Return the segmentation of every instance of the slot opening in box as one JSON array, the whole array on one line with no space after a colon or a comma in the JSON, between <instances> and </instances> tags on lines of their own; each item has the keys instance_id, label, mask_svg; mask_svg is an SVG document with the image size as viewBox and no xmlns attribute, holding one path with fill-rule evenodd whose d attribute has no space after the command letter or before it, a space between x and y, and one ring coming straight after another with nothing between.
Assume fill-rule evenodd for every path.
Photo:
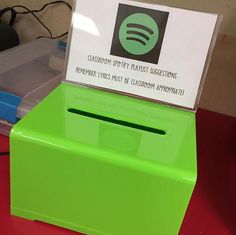
<instances>
[{"instance_id":1,"label":"slot opening in box","mask_svg":"<svg viewBox=\"0 0 236 235\"><path fill-rule=\"evenodd\" d=\"M166 133L166 131L159 129L138 124L125 121L112 118L96 114L80 110L72 108L70 108L69 107L68 112L75 114L80 115L91 118L108 122L119 125L125 126L127 127L136 129L153 133L161 135L165 135Z\"/></svg>"}]
</instances>

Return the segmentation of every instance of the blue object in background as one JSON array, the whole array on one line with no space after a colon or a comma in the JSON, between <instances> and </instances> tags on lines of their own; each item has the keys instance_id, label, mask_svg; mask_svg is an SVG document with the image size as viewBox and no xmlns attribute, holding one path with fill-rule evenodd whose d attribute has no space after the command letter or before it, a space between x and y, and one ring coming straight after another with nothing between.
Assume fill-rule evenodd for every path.
<instances>
[{"instance_id":1,"label":"blue object in background","mask_svg":"<svg viewBox=\"0 0 236 235\"><path fill-rule=\"evenodd\" d=\"M1 91L0 92L0 119L2 119L12 123L16 123L18 120L17 116L16 118L17 112L17 108L20 103L22 98L13 94L7 92Z\"/></svg>"},{"instance_id":2,"label":"blue object in background","mask_svg":"<svg viewBox=\"0 0 236 235\"><path fill-rule=\"evenodd\" d=\"M64 51L66 51L67 45L67 43L63 41L58 41L58 48Z\"/></svg>"}]
</instances>

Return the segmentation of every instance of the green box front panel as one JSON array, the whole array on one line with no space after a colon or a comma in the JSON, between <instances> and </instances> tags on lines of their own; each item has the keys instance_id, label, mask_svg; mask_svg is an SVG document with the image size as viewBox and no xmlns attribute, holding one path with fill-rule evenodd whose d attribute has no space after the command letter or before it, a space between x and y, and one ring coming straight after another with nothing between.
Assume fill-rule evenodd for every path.
<instances>
[{"instance_id":1,"label":"green box front panel","mask_svg":"<svg viewBox=\"0 0 236 235\"><path fill-rule=\"evenodd\" d=\"M196 158L195 115L189 112L170 108L157 104L103 91L66 84L62 84L55 90L40 104L13 128L11 135L11 210L12 214L33 220L39 220L91 235L107 234L114 235L171 235L177 234L181 224L196 181Z\"/></svg>"}]
</instances>

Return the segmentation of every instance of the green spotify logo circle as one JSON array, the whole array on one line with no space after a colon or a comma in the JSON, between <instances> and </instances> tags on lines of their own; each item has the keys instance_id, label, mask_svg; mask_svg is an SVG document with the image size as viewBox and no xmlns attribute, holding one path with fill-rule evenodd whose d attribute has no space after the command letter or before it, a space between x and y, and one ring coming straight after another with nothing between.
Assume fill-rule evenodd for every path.
<instances>
[{"instance_id":1,"label":"green spotify logo circle","mask_svg":"<svg viewBox=\"0 0 236 235\"><path fill-rule=\"evenodd\" d=\"M146 8L123 4L120 3L118 9L117 13L116 18L112 41L110 49L110 55L117 56L138 61L142 61L147 63L158 64L161 54L162 46L169 16L169 12L162 11Z\"/></svg>"},{"instance_id":2,"label":"green spotify logo circle","mask_svg":"<svg viewBox=\"0 0 236 235\"><path fill-rule=\"evenodd\" d=\"M152 17L146 14L142 13L136 13L127 17L122 23L119 30L119 39L122 46L125 50L131 54L136 55L143 55L149 52L154 48L157 43L159 36L159 31L158 27L156 23Z\"/></svg>"}]
</instances>

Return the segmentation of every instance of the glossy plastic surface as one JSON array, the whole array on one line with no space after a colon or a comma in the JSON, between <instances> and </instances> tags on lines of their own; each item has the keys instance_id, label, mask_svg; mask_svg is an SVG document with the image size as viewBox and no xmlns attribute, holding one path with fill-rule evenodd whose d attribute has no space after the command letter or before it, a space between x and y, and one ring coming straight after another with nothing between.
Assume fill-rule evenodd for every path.
<instances>
[{"instance_id":1,"label":"glossy plastic surface","mask_svg":"<svg viewBox=\"0 0 236 235\"><path fill-rule=\"evenodd\" d=\"M136 235L177 234L196 181L196 162L195 115L189 112L178 110L149 102L106 92L67 84L62 84L23 119L15 125L11 134L11 210L12 214L35 220L39 220L54 224L88 234ZM161 130L162 135L149 130Z\"/></svg>"},{"instance_id":2,"label":"glossy plastic surface","mask_svg":"<svg viewBox=\"0 0 236 235\"><path fill-rule=\"evenodd\" d=\"M135 96L141 99L148 99L160 103L190 110L196 111L205 78L222 17L210 13L206 13L154 4L147 4L143 2L129 1L125 0L121 1L112 1L100 0L99 2L78 0L75 5L70 33L69 44L69 49L67 55L67 65L66 80L77 84L115 91L125 95ZM134 50L145 49L139 39L147 45L143 40L139 33L138 41L130 37L129 40L131 48L134 47L133 53L123 47L126 40L126 32L124 29L124 35L120 35L123 20L127 20L132 13L152 14L144 9L150 9L153 13L152 18L155 22L155 17L159 15L161 19L156 21L158 27L162 28L156 46L161 49L158 53L155 47L147 53L138 55ZM127 33L137 37L137 32L133 34L137 27L132 28ZM147 23L144 19L140 20L141 25L146 23L149 28L153 28L152 23ZM107 14L102 13L105 4ZM142 35L146 36L147 31L141 31ZM180 27L186 34L179 33ZM165 27L165 20L167 16L167 27ZM148 37L147 42L150 42L152 37ZM127 29L132 25L127 24ZM159 58L158 62L154 60Z\"/></svg>"},{"instance_id":3,"label":"glossy plastic surface","mask_svg":"<svg viewBox=\"0 0 236 235\"><path fill-rule=\"evenodd\" d=\"M12 96L17 96L21 102L16 104L18 105L13 108L15 109L11 116L11 120L5 118L6 114L2 118L14 123L16 118L21 118L24 116L35 106L58 85L60 84L63 78L62 74L64 67L65 52L58 45L57 41L49 39L39 39L5 51L0 53L0 91L9 93ZM11 105L11 99L9 98L5 101ZM0 96L0 103L2 99Z\"/></svg>"},{"instance_id":4,"label":"glossy plastic surface","mask_svg":"<svg viewBox=\"0 0 236 235\"><path fill-rule=\"evenodd\" d=\"M19 104L21 101L21 97L14 95L10 93L6 92L0 90L0 119L2 119L12 123L16 123L17 121L16 112L17 114L17 108Z\"/></svg>"}]
</instances>

